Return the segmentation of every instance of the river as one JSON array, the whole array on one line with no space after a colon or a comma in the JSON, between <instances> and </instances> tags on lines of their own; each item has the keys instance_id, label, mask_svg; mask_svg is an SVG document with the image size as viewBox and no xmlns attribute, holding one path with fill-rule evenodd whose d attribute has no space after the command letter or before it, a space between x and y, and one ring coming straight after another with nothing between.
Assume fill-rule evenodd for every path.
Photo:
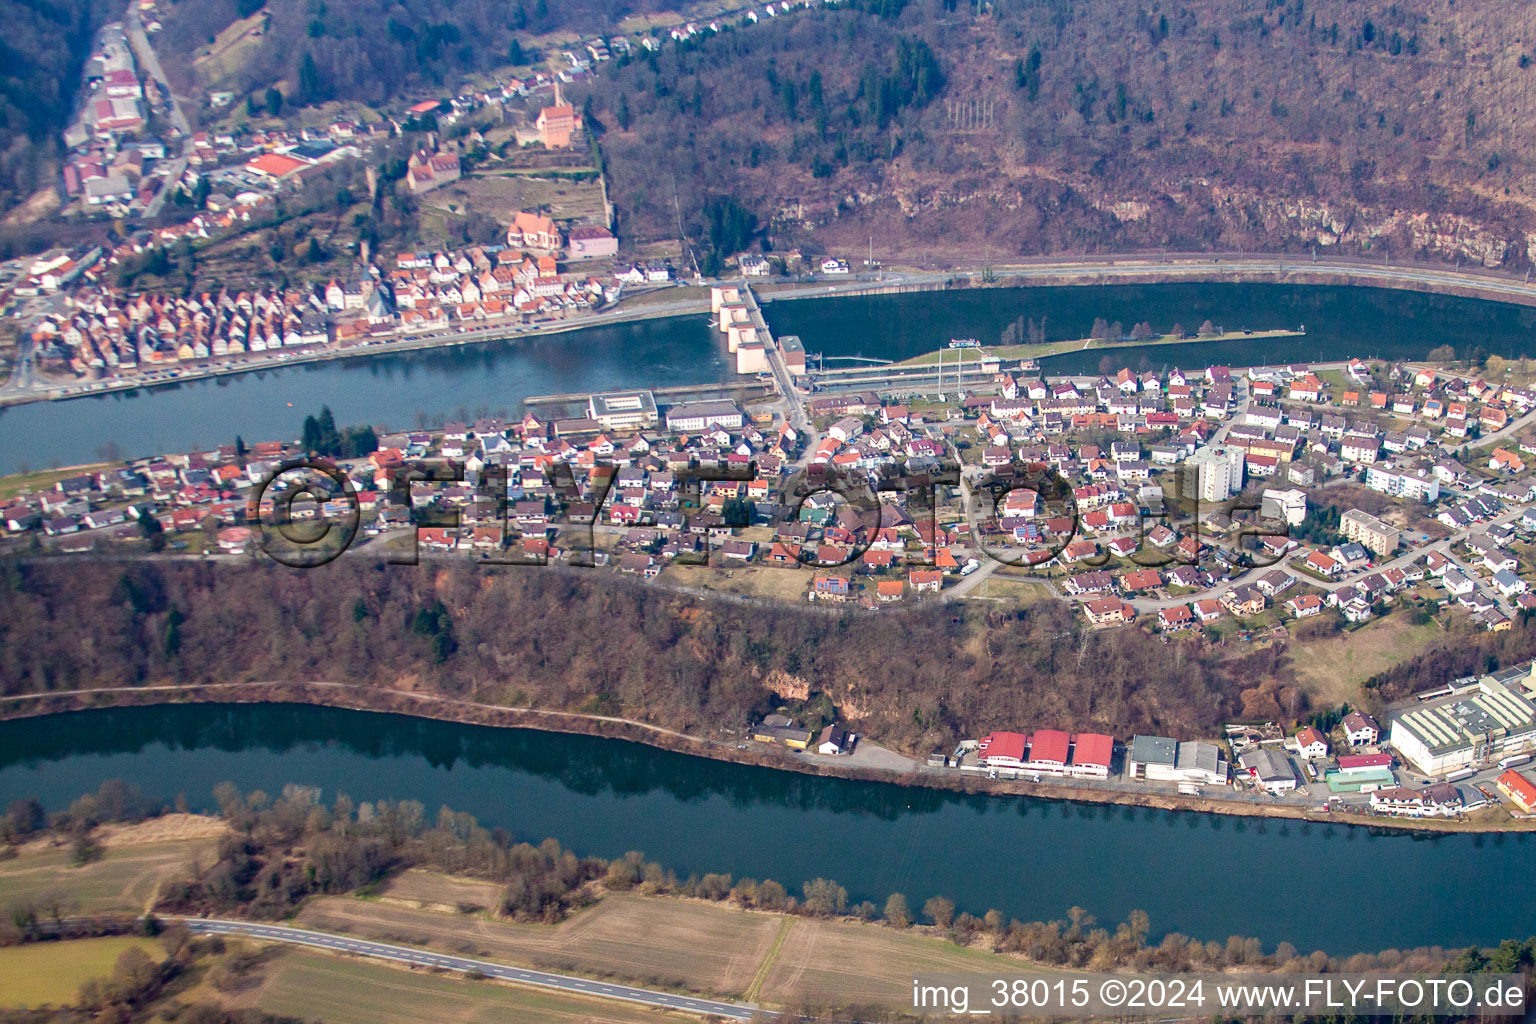
<instances>
[{"instance_id":1,"label":"river","mask_svg":"<svg viewBox=\"0 0 1536 1024\"><path fill-rule=\"evenodd\" d=\"M1427 836L1340 826L1007 797L968 796L716 762L617 740L444 723L400 716L297 705L173 705L83 712L0 723L0 803L36 795L53 811L112 776L132 781L159 799L184 794L193 808L209 808L218 781L276 794L289 781L322 786L327 800L344 791L354 799L416 799L431 812L445 804L534 842L551 835L579 853L612 857L634 848L682 874L716 871L782 881L794 892L811 877L831 877L847 887L853 899L880 902L894 890L916 902L941 893L978 915L992 906L1023 920L1060 918L1075 904L1112 926L1137 907L1148 912L1154 935L1176 930L1207 941L1238 934L1339 954L1426 945L1490 944L1536 932L1536 902L1529 881L1536 858L1536 836L1521 834Z\"/></svg>"},{"instance_id":2,"label":"river","mask_svg":"<svg viewBox=\"0 0 1536 1024\"><path fill-rule=\"evenodd\" d=\"M976 338L984 344L998 344L1002 331L1019 317L1044 322L1046 341L1087 338L1096 316L1130 327L1146 321L1160 334L1180 325L1193 332L1207 319L1228 330L1307 327L1305 337L1164 345L1126 345L1050 357L1044 364L1048 373L1096 373L1106 355L1115 368L1203 367L1212 364L1249 365L1331 360L1350 357L1420 358L1437 345L1451 344L1463 358L1477 348L1506 357L1536 354L1536 308L1487 301L1389 289L1303 285L1178 283L1173 284L972 289L771 302L764 308L776 334L800 334L808 352L901 360L935 350L953 338Z\"/></svg>"},{"instance_id":3,"label":"river","mask_svg":"<svg viewBox=\"0 0 1536 1024\"><path fill-rule=\"evenodd\" d=\"M734 380L722 343L703 315L624 323L565 334L442 349L328 361L131 392L0 409L0 474L97 460L110 453L131 457L246 440L296 438L304 416L329 403L340 425L368 422L403 429L437 419L514 410L529 395ZM1202 367L1215 361L1241 365L1365 356L1420 357L1436 346L1450 343L1464 355L1478 349L1504 356L1536 355L1536 308L1396 290L1352 287L1183 283L1179 284L970 289L877 296L772 301L764 309L774 332L800 334L809 352L901 359L940 347L953 337L975 337L991 345L1018 316L1044 321L1048 340L1086 337L1096 316L1127 325L1145 320L1161 332L1180 324L1193 331L1206 319L1230 329L1292 328L1305 323L1305 338L1126 347L1051 357L1047 369L1063 373L1096 372L1106 354L1114 365Z\"/></svg>"},{"instance_id":4,"label":"river","mask_svg":"<svg viewBox=\"0 0 1536 1024\"><path fill-rule=\"evenodd\" d=\"M238 434L248 441L298 438L303 418L329 404L339 425L367 423L405 430L448 419L516 412L526 396L728 381L738 379L705 315L628 322L566 333L317 362L131 391L0 408L0 474L102 460L113 449L121 459L230 443Z\"/></svg>"}]
</instances>

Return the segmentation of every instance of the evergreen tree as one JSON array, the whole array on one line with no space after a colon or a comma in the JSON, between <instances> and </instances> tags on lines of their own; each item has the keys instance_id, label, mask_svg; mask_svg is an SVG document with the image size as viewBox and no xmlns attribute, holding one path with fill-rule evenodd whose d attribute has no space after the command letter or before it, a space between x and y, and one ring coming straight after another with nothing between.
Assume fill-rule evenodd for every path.
<instances>
[{"instance_id":1,"label":"evergreen tree","mask_svg":"<svg viewBox=\"0 0 1536 1024\"><path fill-rule=\"evenodd\" d=\"M298 101L302 104L313 104L323 100L322 90L319 73L311 53L306 51L302 60L298 77Z\"/></svg>"}]
</instances>

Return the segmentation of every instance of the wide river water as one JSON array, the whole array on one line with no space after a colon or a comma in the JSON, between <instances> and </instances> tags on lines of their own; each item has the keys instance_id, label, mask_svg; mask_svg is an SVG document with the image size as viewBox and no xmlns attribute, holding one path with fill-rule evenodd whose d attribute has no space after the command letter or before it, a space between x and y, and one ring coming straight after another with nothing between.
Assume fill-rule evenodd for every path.
<instances>
[{"instance_id":1,"label":"wide river water","mask_svg":"<svg viewBox=\"0 0 1536 1024\"><path fill-rule=\"evenodd\" d=\"M902 891L917 904L938 893L979 914L992 906L1023 920L1060 918L1075 904L1113 925L1137 907L1148 912L1154 934L1177 930L1207 941L1237 934L1340 954L1424 945L1490 944L1536 932L1536 835L1418 835L1384 830L1004 797L967 796L722 763L617 740L453 724L406 717L296 705L175 705L76 713L0 723L0 803L35 795L54 811L113 776L136 782L147 794L169 800L182 793L194 808L208 808L218 781L276 794L289 781L322 786L327 800L344 791L354 799L416 799L432 811L445 804L532 842L551 835L580 853L612 857L634 848L683 874L710 872L778 879L795 892L809 878L833 877L858 901Z\"/></svg>"},{"instance_id":2,"label":"wide river water","mask_svg":"<svg viewBox=\"0 0 1536 1024\"><path fill-rule=\"evenodd\" d=\"M303 417L328 403L340 425L366 422L402 430L441 418L513 411L529 395L734 380L723 345L703 314L459 347L313 363L137 391L0 409L0 473L94 461L114 452L126 458L244 440L297 438ZM1536 355L1536 308L1383 289L1284 285L1173 284L981 289L773 302L764 307L775 332L800 334L810 352L901 359L943 346L951 338L973 337L992 344L1019 316L1043 321L1048 339L1084 338L1097 316L1129 326L1144 320L1161 332L1180 324L1193 331L1206 319L1229 329L1306 328L1306 337L1159 346L1133 346L1052 357L1047 366L1055 372L1096 372L1102 359L1134 367L1239 365L1366 356L1419 357L1438 345L1451 344L1464 354L1479 349L1504 356Z\"/></svg>"}]
</instances>

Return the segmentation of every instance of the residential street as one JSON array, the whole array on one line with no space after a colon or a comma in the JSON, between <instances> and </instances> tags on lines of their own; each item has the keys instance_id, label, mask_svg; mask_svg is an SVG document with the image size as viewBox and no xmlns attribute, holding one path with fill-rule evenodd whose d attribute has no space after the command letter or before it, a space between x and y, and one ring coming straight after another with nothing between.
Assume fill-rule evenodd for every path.
<instances>
[{"instance_id":1,"label":"residential street","mask_svg":"<svg viewBox=\"0 0 1536 1024\"><path fill-rule=\"evenodd\" d=\"M163 88L170 101L172 125L178 133L179 151L166 174L156 195L146 208L143 215L146 220L157 217L188 164L188 150L191 145L191 126L176 97L145 31L137 2L130 0L127 9L126 20L129 37L139 63Z\"/></svg>"}]
</instances>

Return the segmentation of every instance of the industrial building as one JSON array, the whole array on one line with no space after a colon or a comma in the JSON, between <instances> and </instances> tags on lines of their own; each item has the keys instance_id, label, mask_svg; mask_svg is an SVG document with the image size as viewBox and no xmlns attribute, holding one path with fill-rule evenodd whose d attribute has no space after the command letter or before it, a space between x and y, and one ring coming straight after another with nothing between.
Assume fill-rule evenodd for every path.
<instances>
[{"instance_id":1,"label":"industrial building","mask_svg":"<svg viewBox=\"0 0 1536 1024\"><path fill-rule=\"evenodd\" d=\"M1504 758L1536 750L1536 705L1529 695L1536 683L1531 662L1480 678L1474 686L1466 687L1447 697L1408 710L1393 717L1389 730L1389 742L1408 763L1425 775L1440 776L1465 768L1489 765Z\"/></svg>"},{"instance_id":2,"label":"industrial building","mask_svg":"<svg viewBox=\"0 0 1536 1024\"><path fill-rule=\"evenodd\" d=\"M745 416L735 403L727 400L717 400L686 403L671 407L665 416L668 430L675 432L688 432L701 431L717 426L729 430L738 430L744 425Z\"/></svg>"},{"instance_id":3,"label":"industrial building","mask_svg":"<svg viewBox=\"0 0 1536 1024\"><path fill-rule=\"evenodd\" d=\"M1229 777L1229 767L1216 744L1197 741L1179 742L1167 737L1138 735L1133 738L1127 754L1127 776L1165 782L1226 785Z\"/></svg>"},{"instance_id":4,"label":"industrial building","mask_svg":"<svg viewBox=\"0 0 1536 1024\"><path fill-rule=\"evenodd\" d=\"M1012 774L1046 774L1076 778L1107 778L1113 757L1114 739L1108 735L1087 733L1071 734L1057 730L1038 730L1032 734L1013 732L995 732L980 738L973 765L962 764L962 768Z\"/></svg>"},{"instance_id":5,"label":"industrial building","mask_svg":"<svg viewBox=\"0 0 1536 1024\"><path fill-rule=\"evenodd\" d=\"M1297 787L1297 778L1290 759L1281 751L1268 748L1255 748L1243 752L1239 759L1245 774L1253 784L1275 796L1292 791Z\"/></svg>"}]
</instances>

